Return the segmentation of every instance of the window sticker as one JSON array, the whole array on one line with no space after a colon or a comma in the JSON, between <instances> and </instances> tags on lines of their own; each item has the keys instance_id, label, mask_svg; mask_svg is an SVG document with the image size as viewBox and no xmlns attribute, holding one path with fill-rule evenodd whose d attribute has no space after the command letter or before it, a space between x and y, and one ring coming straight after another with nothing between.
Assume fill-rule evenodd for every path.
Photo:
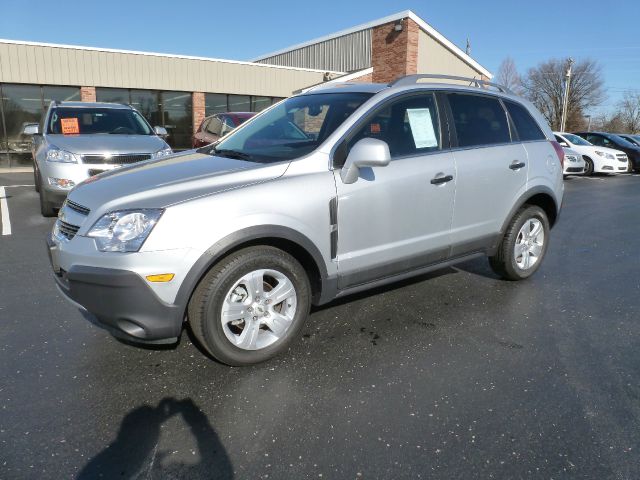
<instances>
[{"instance_id":1,"label":"window sticker","mask_svg":"<svg viewBox=\"0 0 640 480\"><path fill-rule=\"evenodd\" d=\"M78 118L74 117L72 118L62 118L60 119L62 130L63 135L68 135L79 134L80 132Z\"/></svg>"},{"instance_id":2,"label":"window sticker","mask_svg":"<svg viewBox=\"0 0 640 480\"><path fill-rule=\"evenodd\" d=\"M379 123L372 123L370 126L370 130L372 134L379 134L381 131L381 127Z\"/></svg>"},{"instance_id":3,"label":"window sticker","mask_svg":"<svg viewBox=\"0 0 640 480\"><path fill-rule=\"evenodd\" d=\"M416 109L407 109L407 113L412 133L416 148L422 148L437 147L438 143L435 132L433 122L429 108L418 108Z\"/></svg>"}]
</instances>

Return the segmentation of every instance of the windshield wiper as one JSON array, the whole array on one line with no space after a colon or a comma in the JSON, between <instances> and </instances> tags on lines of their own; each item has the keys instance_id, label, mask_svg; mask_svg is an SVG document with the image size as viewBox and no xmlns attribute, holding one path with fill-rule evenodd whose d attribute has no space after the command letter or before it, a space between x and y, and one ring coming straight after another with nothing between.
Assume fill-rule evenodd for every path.
<instances>
[{"instance_id":1,"label":"windshield wiper","mask_svg":"<svg viewBox=\"0 0 640 480\"><path fill-rule=\"evenodd\" d=\"M234 150L228 149L218 149L214 147L211 151L214 155L222 156L223 157L236 159L247 160L251 160L251 155L246 153Z\"/></svg>"}]
</instances>

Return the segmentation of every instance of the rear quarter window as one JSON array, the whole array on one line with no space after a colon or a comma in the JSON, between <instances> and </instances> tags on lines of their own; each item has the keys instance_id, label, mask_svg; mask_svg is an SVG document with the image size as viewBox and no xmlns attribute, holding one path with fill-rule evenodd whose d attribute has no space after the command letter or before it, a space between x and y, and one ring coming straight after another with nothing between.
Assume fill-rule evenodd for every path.
<instances>
[{"instance_id":1,"label":"rear quarter window","mask_svg":"<svg viewBox=\"0 0 640 480\"><path fill-rule=\"evenodd\" d=\"M513 102L505 101L505 105L514 124L520 141L526 141L545 140L546 138L543 132L526 108Z\"/></svg>"},{"instance_id":2,"label":"rear quarter window","mask_svg":"<svg viewBox=\"0 0 640 480\"><path fill-rule=\"evenodd\" d=\"M511 140L506 113L499 101L493 97L470 94L449 94L448 98L453 116L459 147L485 146L495 144L509 143Z\"/></svg>"}]
</instances>

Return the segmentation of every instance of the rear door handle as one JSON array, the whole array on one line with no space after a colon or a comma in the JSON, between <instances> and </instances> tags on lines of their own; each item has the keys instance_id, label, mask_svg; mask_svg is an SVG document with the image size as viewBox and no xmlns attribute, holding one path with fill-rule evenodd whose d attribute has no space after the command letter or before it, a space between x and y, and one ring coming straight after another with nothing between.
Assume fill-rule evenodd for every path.
<instances>
[{"instance_id":1,"label":"rear door handle","mask_svg":"<svg viewBox=\"0 0 640 480\"><path fill-rule=\"evenodd\" d=\"M515 160L510 164L509 168L513 170L518 170L524 167L525 167L526 164L524 162L520 162L516 160Z\"/></svg>"},{"instance_id":2,"label":"rear door handle","mask_svg":"<svg viewBox=\"0 0 640 480\"><path fill-rule=\"evenodd\" d=\"M432 179L431 179L430 183L436 185L446 183L453 180L453 176L451 175L448 175L444 176L437 176Z\"/></svg>"}]
</instances>

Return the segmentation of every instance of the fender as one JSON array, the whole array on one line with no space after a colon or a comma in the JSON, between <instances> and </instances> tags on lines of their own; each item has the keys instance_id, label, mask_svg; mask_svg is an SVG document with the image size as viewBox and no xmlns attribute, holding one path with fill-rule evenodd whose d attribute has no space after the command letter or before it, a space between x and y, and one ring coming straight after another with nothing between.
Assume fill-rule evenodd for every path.
<instances>
[{"instance_id":1,"label":"fender","mask_svg":"<svg viewBox=\"0 0 640 480\"><path fill-rule=\"evenodd\" d=\"M185 313L191 296L198 283L205 274L216 262L230 251L242 244L262 238L273 238L291 241L303 248L313 259L320 273L322 285L323 299L325 295L325 286L333 284L328 280L327 266L321 253L312 241L304 235L291 228L278 225L259 225L239 230L223 238L210 247L195 263L187 274L179 289L174 303L185 309Z\"/></svg>"},{"instance_id":2,"label":"fender","mask_svg":"<svg viewBox=\"0 0 640 480\"><path fill-rule=\"evenodd\" d=\"M493 245L488 254L491 255L495 252L507 228L509 223L517 211L532 197L539 194L544 194L550 197L553 201L556 212L556 223L560 213L560 208L556 197L552 189L543 185L539 185L529 189L520 196L512 208L504 221L500 230L500 234L496 237L498 238L497 243Z\"/></svg>"}]
</instances>

